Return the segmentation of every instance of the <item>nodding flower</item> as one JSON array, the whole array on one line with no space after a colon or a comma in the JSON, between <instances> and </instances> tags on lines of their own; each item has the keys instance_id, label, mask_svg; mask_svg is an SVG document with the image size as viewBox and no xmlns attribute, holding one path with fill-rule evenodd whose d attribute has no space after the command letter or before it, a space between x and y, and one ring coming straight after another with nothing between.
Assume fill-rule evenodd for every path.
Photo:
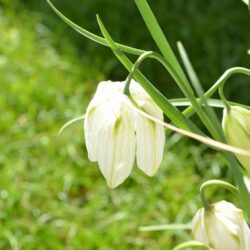
<instances>
[{"instance_id":1,"label":"nodding flower","mask_svg":"<svg viewBox=\"0 0 250 250\"><path fill-rule=\"evenodd\" d=\"M195 216L192 222L192 233L195 240L200 242L207 246L210 250L250 250L250 231L248 226L243 216L243 212L231 203L225 201L221 201L211 205L211 208L207 210L203 208L198 211Z\"/></svg>"},{"instance_id":2,"label":"nodding flower","mask_svg":"<svg viewBox=\"0 0 250 250\"><path fill-rule=\"evenodd\" d=\"M124 90L125 82L119 82L105 81L99 83L97 90L87 109L84 124L84 132L86 145L88 153L88 157L91 161L98 162L101 171L106 180L109 187L114 188L121 184L129 175L132 169L136 158L137 165L143 172L149 176L153 176L157 171L162 160L165 141L165 132L163 126L155 123L137 112L131 107L132 101L128 96L124 94ZM129 91L131 96L140 109L154 117L163 121L163 113L143 88L136 82L132 79Z\"/></svg>"}]
</instances>

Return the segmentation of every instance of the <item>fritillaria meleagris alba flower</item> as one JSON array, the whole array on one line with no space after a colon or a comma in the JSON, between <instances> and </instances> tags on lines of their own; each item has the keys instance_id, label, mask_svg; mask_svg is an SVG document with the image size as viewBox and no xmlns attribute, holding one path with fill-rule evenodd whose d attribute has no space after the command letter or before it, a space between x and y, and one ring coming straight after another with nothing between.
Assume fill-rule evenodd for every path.
<instances>
[{"instance_id":1,"label":"fritillaria meleagris alba flower","mask_svg":"<svg viewBox=\"0 0 250 250\"><path fill-rule=\"evenodd\" d=\"M159 125L140 114L128 104L132 102L123 92L125 82L118 82L104 81L99 84L96 92L87 109L84 124L84 131L89 160L98 162L100 169L106 180L109 187L114 188L123 182L129 175L134 164L135 158L138 166L143 172L150 176L155 174L162 160L165 141L165 135L163 126ZM132 80L130 86L130 94L142 110L152 116L163 121L163 114L161 110L153 101L144 89L136 82Z\"/></svg>"},{"instance_id":2,"label":"fritillaria meleagris alba flower","mask_svg":"<svg viewBox=\"0 0 250 250\"><path fill-rule=\"evenodd\" d=\"M192 232L195 240L202 243L212 250L250 250L250 231L248 226L244 219L242 211L236 207L231 203L225 201L221 201L211 205L211 209L207 210L203 208L198 211L195 216L192 223Z\"/></svg>"}]
</instances>

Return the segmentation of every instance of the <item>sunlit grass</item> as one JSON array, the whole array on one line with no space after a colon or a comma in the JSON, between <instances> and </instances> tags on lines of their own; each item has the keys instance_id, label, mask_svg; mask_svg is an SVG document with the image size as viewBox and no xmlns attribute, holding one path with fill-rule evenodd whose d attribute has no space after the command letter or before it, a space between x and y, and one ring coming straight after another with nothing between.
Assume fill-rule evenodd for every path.
<instances>
[{"instance_id":1,"label":"sunlit grass","mask_svg":"<svg viewBox=\"0 0 250 250\"><path fill-rule=\"evenodd\" d=\"M131 176L122 186L114 190L108 189L97 165L88 161L84 142L82 121L77 123L68 128L57 138L57 133L62 125L71 118L83 113L98 81L105 78L91 62L78 59L76 50L70 43L64 53L59 52L52 44L50 31L31 13L24 12L18 16L8 13L8 19L1 12L0 19L0 89L1 93L0 104L0 240L0 249L99 249L103 250L114 249L170 249L179 242L190 239L189 231L172 231L140 232L137 227L149 225L190 222L200 203L198 192L203 174L206 170L206 178L225 177L224 163L219 155L203 146L191 146L186 138L174 144L175 138L168 138L164 161L155 178L148 178L135 167Z\"/></svg>"}]
</instances>

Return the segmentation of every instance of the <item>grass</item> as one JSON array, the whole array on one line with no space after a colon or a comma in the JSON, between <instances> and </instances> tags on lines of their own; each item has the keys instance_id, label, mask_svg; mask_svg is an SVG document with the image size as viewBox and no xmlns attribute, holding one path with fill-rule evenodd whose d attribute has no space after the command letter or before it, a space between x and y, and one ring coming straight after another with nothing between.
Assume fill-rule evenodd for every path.
<instances>
[{"instance_id":1,"label":"grass","mask_svg":"<svg viewBox=\"0 0 250 250\"><path fill-rule=\"evenodd\" d=\"M129 179L120 187L114 190L108 189L97 165L88 162L83 134L83 124L79 122L66 129L58 139L57 133L62 125L71 118L83 113L98 82L106 78L99 67L87 58L79 58L77 49L68 41L66 36L57 38L66 40L65 47L59 50L55 44L54 37L50 30L44 25L40 16L35 13L22 10L18 15L10 9L0 12L0 89L1 93L0 102L0 235L0 249L99 249L103 250L116 249L171 249L178 243L191 239L190 232L185 230L173 231L139 232L138 226L189 222L200 205L198 190L203 179L227 177L227 172L221 155L184 139L179 140L178 136L168 138L166 148L165 158L159 171L154 178L148 178L135 167ZM224 195L223 191L216 191L217 199Z\"/></svg>"}]
</instances>

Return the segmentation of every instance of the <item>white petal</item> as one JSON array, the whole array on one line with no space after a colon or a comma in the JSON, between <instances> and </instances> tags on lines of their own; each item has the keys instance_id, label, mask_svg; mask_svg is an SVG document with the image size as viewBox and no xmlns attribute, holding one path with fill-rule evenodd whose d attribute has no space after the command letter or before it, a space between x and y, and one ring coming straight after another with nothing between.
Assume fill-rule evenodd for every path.
<instances>
[{"instance_id":1,"label":"white petal","mask_svg":"<svg viewBox=\"0 0 250 250\"><path fill-rule=\"evenodd\" d=\"M109 187L114 188L120 184L127 178L131 171L134 163L135 153L135 136L134 129L131 125L131 117L124 103L112 100L110 107L106 107L105 115L100 129L97 136L99 140L97 148L98 162L101 170L106 180ZM118 106L120 110L120 114L116 113ZM116 109L114 110L109 108L111 107Z\"/></svg>"},{"instance_id":2,"label":"white petal","mask_svg":"<svg viewBox=\"0 0 250 250\"><path fill-rule=\"evenodd\" d=\"M250 250L250 230L246 222L244 220L243 223L243 227L244 243L243 242L244 246L242 246L242 250Z\"/></svg>"},{"instance_id":3,"label":"white petal","mask_svg":"<svg viewBox=\"0 0 250 250\"><path fill-rule=\"evenodd\" d=\"M152 121L146 118L139 114L135 114L136 132L136 150L137 164L140 169L145 173L150 176L154 175L158 169L163 157L163 153L165 142L165 132L163 126L159 125ZM138 83L133 80L130 86L130 92L133 98L143 111L154 117L158 119L163 120L163 113L160 108L156 105L148 94Z\"/></svg>"},{"instance_id":4,"label":"white petal","mask_svg":"<svg viewBox=\"0 0 250 250\"><path fill-rule=\"evenodd\" d=\"M240 247L240 238L239 240L240 228L236 225L232 225L234 224L229 222L231 221L226 221L218 214L216 214L216 216L213 215L207 218L207 228L208 232L209 244L214 248L218 250L234 250L238 249L240 250L239 245Z\"/></svg>"},{"instance_id":5,"label":"white petal","mask_svg":"<svg viewBox=\"0 0 250 250\"><path fill-rule=\"evenodd\" d=\"M102 105L96 107L90 108L87 110L86 117L84 123L84 133L86 146L88 153L88 157L90 161L97 161L97 147L96 149L98 142L97 133L100 128L100 124L103 116L103 109Z\"/></svg>"},{"instance_id":6,"label":"white petal","mask_svg":"<svg viewBox=\"0 0 250 250\"><path fill-rule=\"evenodd\" d=\"M208 245L208 240L205 226L204 219L204 208L203 208L198 211L193 219L192 224L192 234L195 240L203 243L204 244Z\"/></svg>"},{"instance_id":7,"label":"white petal","mask_svg":"<svg viewBox=\"0 0 250 250\"><path fill-rule=\"evenodd\" d=\"M137 113L136 118L136 150L137 164L140 169L149 176L153 176L157 171L162 160L165 141L165 133L163 127Z\"/></svg>"},{"instance_id":8,"label":"white petal","mask_svg":"<svg viewBox=\"0 0 250 250\"><path fill-rule=\"evenodd\" d=\"M117 106L113 107L110 107L110 102L116 102L118 96L121 96L123 85L124 87L124 82L118 82L104 81L99 83L97 89L93 98L89 104L86 111L86 115L84 123L84 133L86 145L88 153L88 157L90 161L97 161L96 148L98 141L97 133L100 128L100 125L104 115L105 117L105 112L110 112L105 110L105 106L111 108L113 112L117 113Z\"/></svg>"}]
</instances>

